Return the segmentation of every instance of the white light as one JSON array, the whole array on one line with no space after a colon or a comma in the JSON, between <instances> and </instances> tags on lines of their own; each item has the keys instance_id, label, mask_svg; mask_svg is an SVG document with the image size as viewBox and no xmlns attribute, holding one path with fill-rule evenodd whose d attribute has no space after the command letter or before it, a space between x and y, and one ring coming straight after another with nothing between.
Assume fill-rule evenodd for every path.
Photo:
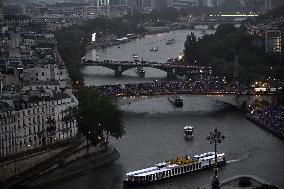
<instances>
[{"instance_id":1,"label":"white light","mask_svg":"<svg viewBox=\"0 0 284 189\"><path fill-rule=\"evenodd\" d=\"M92 42L95 42L96 40L96 33L93 33L92 36Z\"/></svg>"}]
</instances>

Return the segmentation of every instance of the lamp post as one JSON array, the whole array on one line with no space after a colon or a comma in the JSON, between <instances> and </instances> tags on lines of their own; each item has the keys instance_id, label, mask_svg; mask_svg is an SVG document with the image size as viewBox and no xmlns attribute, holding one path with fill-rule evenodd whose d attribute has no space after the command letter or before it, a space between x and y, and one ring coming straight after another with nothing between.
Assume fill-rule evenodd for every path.
<instances>
[{"instance_id":1,"label":"lamp post","mask_svg":"<svg viewBox=\"0 0 284 189\"><path fill-rule=\"evenodd\" d=\"M218 172L217 154L217 144L220 144L225 138L225 136L215 127L213 131L212 130L208 136L207 135L207 140L211 141L210 142L210 144L214 144L215 159L214 168L214 176L211 183L212 189L220 189L220 186L217 174Z\"/></svg>"}]
</instances>

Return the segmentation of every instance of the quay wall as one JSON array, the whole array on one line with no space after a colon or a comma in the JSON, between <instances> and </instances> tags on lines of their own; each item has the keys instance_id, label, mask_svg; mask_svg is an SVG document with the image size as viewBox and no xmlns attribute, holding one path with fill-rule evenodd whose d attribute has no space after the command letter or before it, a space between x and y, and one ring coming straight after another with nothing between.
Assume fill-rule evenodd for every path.
<instances>
[{"instance_id":1,"label":"quay wall","mask_svg":"<svg viewBox=\"0 0 284 189\"><path fill-rule=\"evenodd\" d=\"M118 151L114 147L109 144L107 148L103 145L95 147L90 145L88 152L87 149L87 145L81 148L76 152L65 159L63 164L56 164L43 174L40 172L41 176L37 178L26 184L26 185L31 187L36 186L38 187L42 185L54 183L70 179L78 175L82 175L82 173L86 173L91 170L100 166L105 165L119 159L120 155Z\"/></svg>"},{"instance_id":2,"label":"quay wall","mask_svg":"<svg viewBox=\"0 0 284 189\"><path fill-rule=\"evenodd\" d=\"M32 154L19 158L3 162L0 162L0 182L1 182L7 179L12 176L21 174L30 169L44 162L53 157L67 148L69 147L67 146L51 150L45 151L40 152Z\"/></svg>"},{"instance_id":3,"label":"quay wall","mask_svg":"<svg viewBox=\"0 0 284 189\"><path fill-rule=\"evenodd\" d=\"M35 153L20 158L7 161L0 163L0 188L12 188L20 186L27 186L25 185L37 186L41 184L65 179L97 167L102 165L110 163L118 159L120 156L119 152L113 147L110 145L102 144L95 147L91 144L87 148L87 142L83 140L84 141L78 141L62 147L44 152Z\"/></svg>"},{"instance_id":4,"label":"quay wall","mask_svg":"<svg viewBox=\"0 0 284 189\"><path fill-rule=\"evenodd\" d=\"M274 103L274 99L275 99L273 95L235 95L210 95L208 96L214 99L214 100L229 104L234 106L238 109L240 110L244 110L247 108L246 106L258 100L266 101L272 104Z\"/></svg>"}]
</instances>

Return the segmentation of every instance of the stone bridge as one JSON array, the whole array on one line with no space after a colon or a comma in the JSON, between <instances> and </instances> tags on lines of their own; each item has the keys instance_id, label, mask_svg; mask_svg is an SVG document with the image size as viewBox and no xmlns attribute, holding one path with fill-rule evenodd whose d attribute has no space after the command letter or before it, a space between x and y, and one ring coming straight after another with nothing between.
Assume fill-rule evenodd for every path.
<instances>
[{"instance_id":1,"label":"stone bridge","mask_svg":"<svg viewBox=\"0 0 284 189\"><path fill-rule=\"evenodd\" d=\"M191 95L206 96L211 99L217 101L218 101L235 106L238 109L242 109L246 105L250 104L257 100L263 100L273 104L275 99L275 96L271 94L261 95L251 95L231 94L184 94L180 96L187 95ZM154 98L160 98L166 96L171 96L169 95L155 95L151 96L146 96L118 97L116 103L121 106L143 100Z\"/></svg>"},{"instance_id":2,"label":"stone bridge","mask_svg":"<svg viewBox=\"0 0 284 189\"><path fill-rule=\"evenodd\" d=\"M166 72L168 78L176 78L176 76L181 74L194 75L205 75L210 74L212 73L212 69L211 67L191 66L179 64L173 64L163 63L151 62L143 61L139 62L125 61L112 61L108 60L100 61L99 61L86 60L82 61L81 66L98 66L105 67L111 69L115 71L115 76L122 76L122 73L127 70L134 68L139 68L148 67L161 70Z\"/></svg>"},{"instance_id":3,"label":"stone bridge","mask_svg":"<svg viewBox=\"0 0 284 189\"><path fill-rule=\"evenodd\" d=\"M170 25L170 28L174 29L175 28L185 28L194 29L195 26L200 25L204 25L208 26L208 29L215 29L216 24L217 25L224 24L232 24L237 25L235 24L240 24L243 22L239 21L227 21L224 20L220 21L196 21L186 22L182 22L172 23L174 24Z\"/></svg>"}]
</instances>

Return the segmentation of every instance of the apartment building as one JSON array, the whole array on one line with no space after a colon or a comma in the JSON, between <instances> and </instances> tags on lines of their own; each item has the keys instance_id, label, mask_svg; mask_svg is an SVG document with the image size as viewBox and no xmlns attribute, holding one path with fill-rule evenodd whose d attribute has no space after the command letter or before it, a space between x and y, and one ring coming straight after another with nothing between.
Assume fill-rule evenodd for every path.
<instances>
[{"instance_id":1,"label":"apartment building","mask_svg":"<svg viewBox=\"0 0 284 189\"><path fill-rule=\"evenodd\" d=\"M68 109L78 105L78 102L75 97L62 93L55 93L51 95L47 94L40 96L23 95L21 99L12 100L8 102L0 101L0 158L1 158L25 151L43 147L58 142L74 138L77 134L76 122L65 123L63 119L66 114Z\"/></svg>"}]
</instances>

